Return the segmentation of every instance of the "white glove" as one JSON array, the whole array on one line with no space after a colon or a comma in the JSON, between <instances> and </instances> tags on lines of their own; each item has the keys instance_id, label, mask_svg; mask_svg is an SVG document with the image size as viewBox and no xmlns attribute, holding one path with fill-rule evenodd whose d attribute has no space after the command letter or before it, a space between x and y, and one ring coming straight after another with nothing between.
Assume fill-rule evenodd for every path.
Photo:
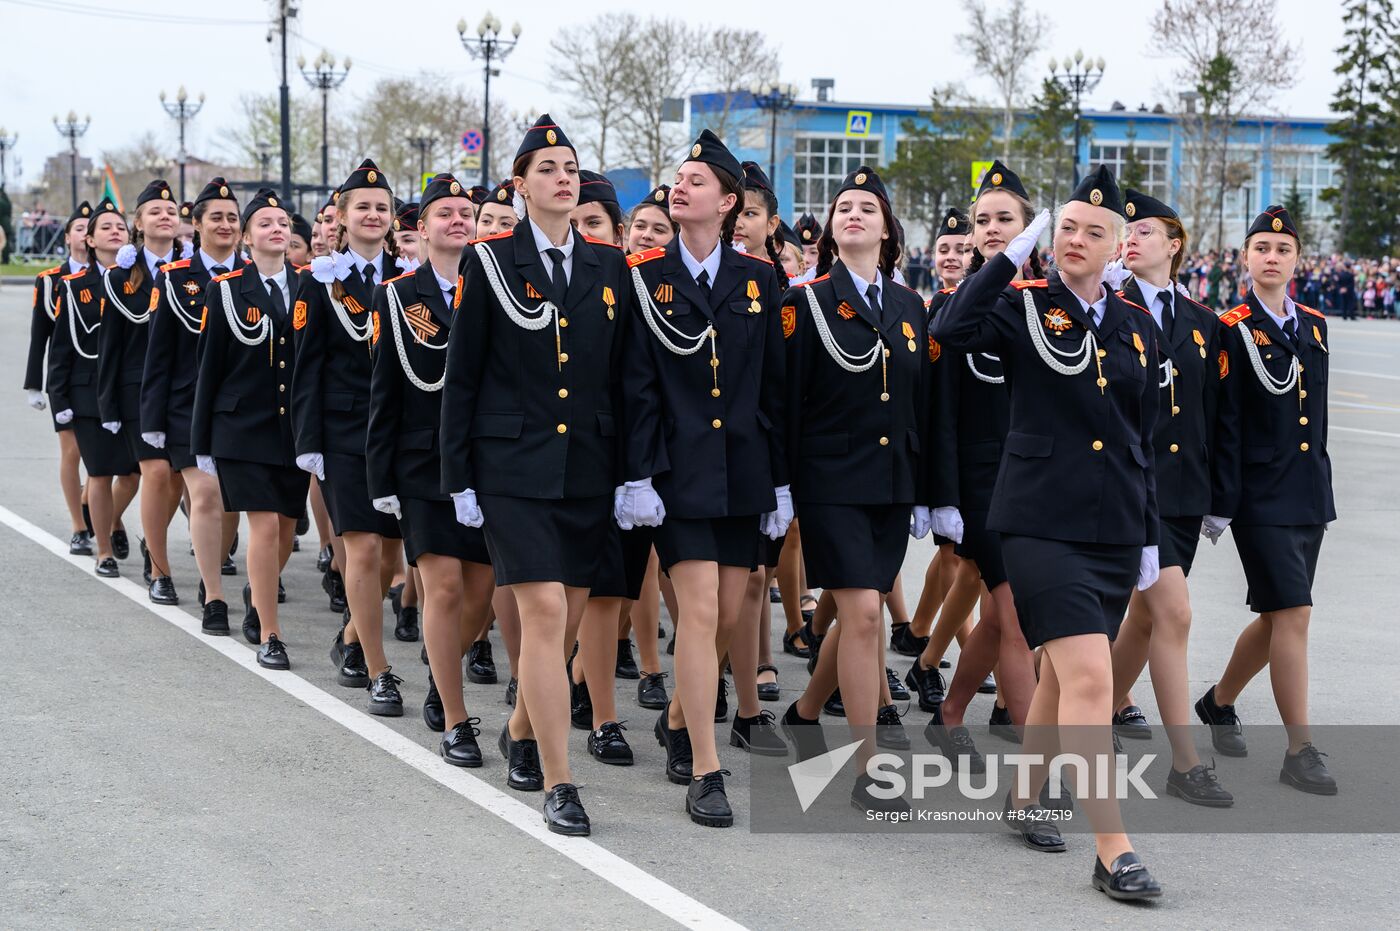
<instances>
[{"instance_id":1,"label":"white glove","mask_svg":"<svg viewBox=\"0 0 1400 931\"><path fill-rule=\"evenodd\" d=\"M617 487L614 492L614 509L613 514L615 522L621 530L634 530L634 525L630 519L629 502L628 492L625 484Z\"/></svg>"},{"instance_id":2,"label":"white glove","mask_svg":"<svg viewBox=\"0 0 1400 931\"><path fill-rule=\"evenodd\" d=\"M55 414L55 421L61 425L65 425L73 421L74 413L72 409L66 409Z\"/></svg>"},{"instance_id":3,"label":"white glove","mask_svg":"<svg viewBox=\"0 0 1400 931\"><path fill-rule=\"evenodd\" d=\"M1122 288L1123 284L1132 276L1132 272L1126 268L1120 258L1105 266L1102 278L1103 283L1112 290L1116 291Z\"/></svg>"},{"instance_id":4,"label":"white glove","mask_svg":"<svg viewBox=\"0 0 1400 931\"><path fill-rule=\"evenodd\" d=\"M217 470L214 457L203 455L197 455L196 460L197 468L208 475L217 477Z\"/></svg>"},{"instance_id":5,"label":"white glove","mask_svg":"<svg viewBox=\"0 0 1400 931\"><path fill-rule=\"evenodd\" d=\"M458 522L470 528L480 528L484 522L484 517L477 501L476 494L473 489L467 489L452 496L456 518Z\"/></svg>"},{"instance_id":6,"label":"white glove","mask_svg":"<svg viewBox=\"0 0 1400 931\"><path fill-rule=\"evenodd\" d=\"M659 526L664 520L666 515L664 504L654 489L650 477L642 480L624 483L624 499L625 518L632 526L649 527Z\"/></svg>"},{"instance_id":7,"label":"white glove","mask_svg":"<svg viewBox=\"0 0 1400 931\"><path fill-rule=\"evenodd\" d=\"M1159 549L1157 545L1148 545L1143 548L1140 560L1140 565L1136 587L1141 591L1148 589L1157 581L1160 574L1159 561Z\"/></svg>"},{"instance_id":8,"label":"white glove","mask_svg":"<svg viewBox=\"0 0 1400 931\"><path fill-rule=\"evenodd\" d=\"M166 444L166 434L162 432L141 433L142 440L152 447L159 449L163 449Z\"/></svg>"},{"instance_id":9,"label":"white glove","mask_svg":"<svg viewBox=\"0 0 1400 931\"><path fill-rule=\"evenodd\" d=\"M964 532L964 522L957 507L940 507L934 509L931 516L932 522L932 531L957 543L962 543Z\"/></svg>"},{"instance_id":10,"label":"white glove","mask_svg":"<svg viewBox=\"0 0 1400 931\"><path fill-rule=\"evenodd\" d=\"M1232 519L1208 515L1202 519L1201 535L1210 540L1214 546L1218 544L1218 540L1230 523Z\"/></svg>"},{"instance_id":11,"label":"white glove","mask_svg":"<svg viewBox=\"0 0 1400 931\"><path fill-rule=\"evenodd\" d=\"M120 420L115 422L103 422L102 427L114 435L119 433L121 429L121 424Z\"/></svg>"},{"instance_id":12,"label":"white glove","mask_svg":"<svg viewBox=\"0 0 1400 931\"><path fill-rule=\"evenodd\" d=\"M794 509L789 485L775 487L776 506L774 511L764 515L760 525L761 532L772 540L777 540L785 534L794 517Z\"/></svg>"},{"instance_id":13,"label":"white glove","mask_svg":"<svg viewBox=\"0 0 1400 931\"><path fill-rule=\"evenodd\" d=\"M929 508L921 505L915 505L912 509L909 534L916 539L922 539L927 536L932 526L933 518Z\"/></svg>"},{"instance_id":14,"label":"white glove","mask_svg":"<svg viewBox=\"0 0 1400 931\"><path fill-rule=\"evenodd\" d=\"M297 467L315 476L320 480L324 481L324 462L322 454L318 453L299 454L295 460Z\"/></svg>"},{"instance_id":15,"label":"white glove","mask_svg":"<svg viewBox=\"0 0 1400 931\"><path fill-rule=\"evenodd\" d=\"M42 411L47 406L42 392L35 390L27 390L27 402L31 408Z\"/></svg>"},{"instance_id":16,"label":"white glove","mask_svg":"<svg viewBox=\"0 0 1400 931\"><path fill-rule=\"evenodd\" d=\"M397 520L402 518L400 501L396 495L391 495L386 497L374 498L372 504L375 510L383 513L390 514Z\"/></svg>"},{"instance_id":17,"label":"white glove","mask_svg":"<svg viewBox=\"0 0 1400 931\"><path fill-rule=\"evenodd\" d=\"M1043 210L1031 223L1006 246L1004 254L1018 269L1024 264L1035 249L1041 235L1051 222L1051 215L1049 210Z\"/></svg>"}]
</instances>

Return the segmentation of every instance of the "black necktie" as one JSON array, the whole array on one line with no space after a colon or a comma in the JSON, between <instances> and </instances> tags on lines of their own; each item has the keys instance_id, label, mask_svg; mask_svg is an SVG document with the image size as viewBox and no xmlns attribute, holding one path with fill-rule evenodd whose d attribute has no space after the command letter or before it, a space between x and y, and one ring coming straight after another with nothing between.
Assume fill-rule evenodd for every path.
<instances>
[{"instance_id":1,"label":"black necktie","mask_svg":"<svg viewBox=\"0 0 1400 931\"><path fill-rule=\"evenodd\" d=\"M1162 327L1164 334L1169 342L1173 341L1174 321L1174 314L1171 290L1162 290L1158 295L1162 305Z\"/></svg>"},{"instance_id":2,"label":"black necktie","mask_svg":"<svg viewBox=\"0 0 1400 931\"><path fill-rule=\"evenodd\" d=\"M560 248L550 248L545 251L551 260L553 265L551 272L551 281L556 294L556 300L562 301L567 293L567 280L564 267L565 256Z\"/></svg>"},{"instance_id":3,"label":"black necktie","mask_svg":"<svg viewBox=\"0 0 1400 931\"><path fill-rule=\"evenodd\" d=\"M372 291L374 286L375 270L375 266L371 263L367 263L364 268L362 273L365 286L367 290Z\"/></svg>"},{"instance_id":4,"label":"black necktie","mask_svg":"<svg viewBox=\"0 0 1400 931\"><path fill-rule=\"evenodd\" d=\"M882 316L882 311L879 300L880 291L877 285L872 283L868 287L865 293L868 306L877 320L880 320Z\"/></svg>"},{"instance_id":5,"label":"black necktie","mask_svg":"<svg viewBox=\"0 0 1400 931\"><path fill-rule=\"evenodd\" d=\"M711 286L708 271L702 268L699 275L695 278L708 303L711 296Z\"/></svg>"},{"instance_id":6,"label":"black necktie","mask_svg":"<svg viewBox=\"0 0 1400 931\"><path fill-rule=\"evenodd\" d=\"M264 283L270 298L276 321L280 325L286 317L286 303L281 288L273 278L266 278Z\"/></svg>"},{"instance_id":7,"label":"black necktie","mask_svg":"<svg viewBox=\"0 0 1400 931\"><path fill-rule=\"evenodd\" d=\"M1295 317L1290 317L1285 321L1283 329L1284 333L1290 344L1296 347L1297 343L1297 321Z\"/></svg>"},{"instance_id":8,"label":"black necktie","mask_svg":"<svg viewBox=\"0 0 1400 931\"><path fill-rule=\"evenodd\" d=\"M215 265L210 271L211 277L217 277L227 273L228 269L222 265Z\"/></svg>"}]
</instances>

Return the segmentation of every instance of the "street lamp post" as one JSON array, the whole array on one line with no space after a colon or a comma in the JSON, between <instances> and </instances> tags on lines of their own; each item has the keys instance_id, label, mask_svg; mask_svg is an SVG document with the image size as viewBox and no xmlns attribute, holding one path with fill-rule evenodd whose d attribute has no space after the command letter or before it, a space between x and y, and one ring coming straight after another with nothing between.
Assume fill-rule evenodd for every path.
<instances>
[{"instance_id":1,"label":"street lamp post","mask_svg":"<svg viewBox=\"0 0 1400 931\"><path fill-rule=\"evenodd\" d=\"M1097 60L1085 58L1082 50L1076 50L1072 60L1068 55L1060 65L1051 60L1051 78L1074 96L1074 136L1073 183L1077 186L1081 177L1079 152L1081 139L1081 103L1083 95L1095 89L1103 77L1105 66L1104 59L1100 56Z\"/></svg>"},{"instance_id":2,"label":"street lamp post","mask_svg":"<svg viewBox=\"0 0 1400 931\"><path fill-rule=\"evenodd\" d=\"M407 140L411 146L417 150L420 158L419 189L421 193L422 179L427 172L427 166L435 141L432 129L426 125L420 125Z\"/></svg>"},{"instance_id":3,"label":"street lamp post","mask_svg":"<svg viewBox=\"0 0 1400 931\"><path fill-rule=\"evenodd\" d=\"M188 156L186 148L186 124L195 117L202 108L205 98L203 93L200 94L197 102L191 102L185 87L181 85L178 89L173 103L168 100L165 91L160 92L160 101L167 114L177 121L179 129L179 198L182 203L185 199L186 181L186 167Z\"/></svg>"},{"instance_id":4,"label":"street lamp post","mask_svg":"<svg viewBox=\"0 0 1400 931\"><path fill-rule=\"evenodd\" d=\"M340 87L346 79L351 66L351 61L347 56L338 69L334 59L327 51L323 50L311 64L310 71L304 57L299 57L297 63L304 77L312 88L320 91L322 96L321 187L329 191L328 174L328 102L330 92Z\"/></svg>"},{"instance_id":5,"label":"street lamp post","mask_svg":"<svg viewBox=\"0 0 1400 931\"><path fill-rule=\"evenodd\" d=\"M83 136L90 126L90 116L85 116L80 122L74 110L70 110L62 122L56 114L53 118L53 123L57 131L69 141L71 193L73 210L76 210L78 203L78 190L77 167L78 155L77 140Z\"/></svg>"},{"instance_id":6,"label":"street lamp post","mask_svg":"<svg viewBox=\"0 0 1400 931\"><path fill-rule=\"evenodd\" d=\"M260 180L265 183L268 181L268 173L272 158L274 154L272 148L268 143L259 141L255 145L256 151L256 155L260 168Z\"/></svg>"},{"instance_id":7,"label":"street lamp post","mask_svg":"<svg viewBox=\"0 0 1400 931\"><path fill-rule=\"evenodd\" d=\"M762 110L770 113L770 155L769 176L770 182L776 184L776 150L777 124L780 113L792 108L798 91L794 85L775 82L756 82L750 89L756 105Z\"/></svg>"},{"instance_id":8,"label":"street lamp post","mask_svg":"<svg viewBox=\"0 0 1400 931\"><path fill-rule=\"evenodd\" d=\"M18 140L18 134L9 134L5 128L0 127L0 191L4 191L7 181L6 158L9 151L14 148Z\"/></svg>"},{"instance_id":9,"label":"street lamp post","mask_svg":"<svg viewBox=\"0 0 1400 931\"><path fill-rule=\"evenodd\" d=\"M499 71L493 67L493 61L502 62L515 47L523 30L518 22L513 25L510 40L499 38L503 24L488 11L478 25L475 36L469 36L465 19L459 20L457 27L461 43L472 57L482 60L484 64L484 99L483 108L481 185L490 186L490 80L493 75L499 75Z\"/></svg>"}]
</instances>

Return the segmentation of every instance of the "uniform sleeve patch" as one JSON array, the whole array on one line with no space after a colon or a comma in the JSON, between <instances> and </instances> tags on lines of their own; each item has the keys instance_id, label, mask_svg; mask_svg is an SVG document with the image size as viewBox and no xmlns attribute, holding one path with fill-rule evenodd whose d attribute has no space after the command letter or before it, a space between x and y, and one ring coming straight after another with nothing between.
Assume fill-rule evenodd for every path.
<instances>
[{"instance_id":1,"label":"uniform sleeve patch","mask_svg":"<svg viewBox=\"0 0 1400 931\"><path fill-rule=\"evenodd\" d=\"M1230 368L1228 352L1222 348L1218 354L1218 368L1219 378L1222 380L1228 376Z\"/></svg>"},{"instance_id":2,"label":"uniform sleeve patch","mask_svg":"<svg viewBox=\"0 0 1400 931\"><path fill-rule=\"evenodd\" d=\"M293 322L294 330L300 330L305 327L307 320L307 303L303 300L299 300L294 303Z\"/></svg>"},{"instance_id":3,"label":"uniform sleeve patch","mask_svg":"<svg viewBox=\"0 0 1400 931\"><path fill-rule=\"evenodd\" d=\"M794 336L797 321L796 306L788 305L781 308L781 319L783 332L785 340Z\"/></svg>"},{"instance_id":4,"label":"uniform sleeve patch","mask_svg":"<svg viewBox=\"0 0 1400 931\"><path fill-rule=\"evenodd\" d=\"M157 288L152 288L148 307L148 311L152 312L156 310L159 302L160 292Z\"/></svg>"},{"instance_id":5,"label":"uniform sleeve patch","mask_svg":"<svg viewBox=\"0 0 1400 931\"><path fill-rule=\"evenodd\" d=\"M941 346L932 336L928 336L928 351L930 362L937 362L941 356Z\"/></svg>"}]
</instances>

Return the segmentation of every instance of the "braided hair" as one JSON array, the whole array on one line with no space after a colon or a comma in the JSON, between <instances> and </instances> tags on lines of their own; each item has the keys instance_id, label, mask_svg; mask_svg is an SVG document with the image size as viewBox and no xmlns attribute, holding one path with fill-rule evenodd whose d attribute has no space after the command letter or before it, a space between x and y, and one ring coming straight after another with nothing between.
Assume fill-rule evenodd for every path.
<instances>
[{"instance_id":1,"label":"braided hair","mask_svg":"<svg viewBox=\"0 0 1400 931\"><path fill-rule=\"evenodd\" d=\"M348 203L355 193L353 189L348 195L341 197L336 214L336 240L332 252L341 252L347 248L348 230L346 219L348 212ZM383 280L394 276L395 264L400 255L393 236L389 234L389 226L386 227L382 248L387 257L384 263ZM337 301L344 301L347 293L342 280L336 279L332 286L332 293ZM392 213L392 194L390 199Z\"/></svg>"},{"instance_id":2,"label":"braided hair","mask_svg":"<svg viewBox=\"0 0 1400 931\"><path fill-rule=\"evenodd\" d=\"M774 228L772 233L765 236L764 243L767 254L774 267L780 287L780 291L784 291L788 288L789 280L781 261L780 224ZM776 195L769 189L757 186L745 187L745 192L752 192L760 196L763 202L769 221L778 215L779 205Z\"/></svg>"}]
</instances>

